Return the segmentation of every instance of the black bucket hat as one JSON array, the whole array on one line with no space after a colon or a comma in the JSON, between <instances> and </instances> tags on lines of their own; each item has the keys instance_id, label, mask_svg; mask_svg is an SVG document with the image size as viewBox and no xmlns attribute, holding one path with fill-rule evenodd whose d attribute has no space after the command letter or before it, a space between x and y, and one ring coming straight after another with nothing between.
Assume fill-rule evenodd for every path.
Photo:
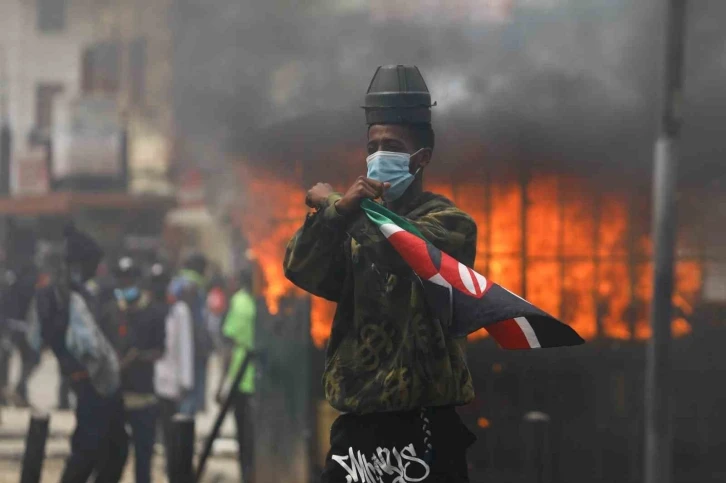
<instances>
[{"instance_id":1,"label":"black bucket hat","mask_svg":"<svg viewBox=\"0 0 726 483\"><path fill-rule=\"evenodd\" d=\"M364 106L367 124L431 124L431 108L437 104L431 102L431 96L422 75L417 66L399 65L387 65L378 67L367 90Z\"/></svg>"}]
</instances>

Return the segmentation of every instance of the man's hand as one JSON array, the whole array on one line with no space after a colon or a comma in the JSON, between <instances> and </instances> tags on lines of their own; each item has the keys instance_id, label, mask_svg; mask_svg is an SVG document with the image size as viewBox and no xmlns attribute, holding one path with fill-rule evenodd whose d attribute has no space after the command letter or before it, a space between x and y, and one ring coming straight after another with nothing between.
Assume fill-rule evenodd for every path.
<instances>
[{"instance_id":1,"label":"man's hand","mask_svg":"<svg viewBox=\"0 0 726 483\"><path fill-rule=\"evenodd\" d=\"M326 201L329 195L333 193L334 191L331 185L326 183L318 183L307 192L306 199L306 205L312 208L318 208L323 205Z\"/></svg>"},{"instance_id":2,"label":"man's hand","mask_svg":"<svg viewBox=\"0 0 726 483\"><path fill-rule=\"evenodd\" d=\"M131 348L125 355L120 363L120 367L123 371L125 369L139 357L139 351L135 348Z\"/></svg>"},{"instance_id":3,"label":"man's hand","mask_svg":"<svg viewBox=\"0 0 726 483\"><path fill-rule=\"evenodd\" d=\"M339 201L335 205L338 212L342 215L348 215L355 212L360 208L360 204L363 199L376 199L381 197L385 191L390 187L390 183L384 183L362 176L360 176Z\"/></svg>"},{"instance_id":4,"label":"man's hand","mask_svg":"<svg viewBox=\"0 0 726 483\"><path fill-rule=\"evenodd\" d=\"M140 351L138 354L138 360L145 362L155 362L163 356L163 351L159 349L152 349L145 351Z\"/></svg>"}]
</instances>

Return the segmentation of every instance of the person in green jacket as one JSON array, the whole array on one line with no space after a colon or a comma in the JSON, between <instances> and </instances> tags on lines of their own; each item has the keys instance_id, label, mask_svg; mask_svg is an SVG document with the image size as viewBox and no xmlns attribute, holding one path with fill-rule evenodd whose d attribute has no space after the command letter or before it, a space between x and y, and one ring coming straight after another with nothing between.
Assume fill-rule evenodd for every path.
<instances>
[{"instance_id":1,"label":"person in green jacket","mask_svg":"<svg viewBox=\"0 0 726 483\"><path fill-rule=\"evenodd\" d=\"M234 346L227 377L229 382L233 379L239 370L246 356L254 347L256 308L255 300L251 294L252 280L252 274L248 271L242 271L239 276L239 289L231 299L230 307L223 326L223 335L232 341ZM233 391L234 411L237 429L240 468L245 483L254 483L254 467L252 411L250 402L255 389L255 367L250 363L238 387L230 389Z\"/></svg>"}]
</instances>

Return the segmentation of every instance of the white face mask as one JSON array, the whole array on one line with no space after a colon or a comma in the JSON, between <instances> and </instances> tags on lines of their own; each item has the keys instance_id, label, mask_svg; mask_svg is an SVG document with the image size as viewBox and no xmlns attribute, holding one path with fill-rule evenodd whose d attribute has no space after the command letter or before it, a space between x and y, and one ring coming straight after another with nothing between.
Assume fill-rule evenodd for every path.
<instances>
[{"instance_id":1,"label":"white face mask","mask_svg":"<svg viewBox=\"0 0 726 483\"><path fill-rule=\"evenodd\" d=\"M414 180L418 170L413 174L410 173L410 159L412 155L405 153L382 151L378 151L367 157L367 177L382 182L390 183L390 186L383 195L383 199L388 202L394 201L402 196Z\"/></svg>"}]
</instances>

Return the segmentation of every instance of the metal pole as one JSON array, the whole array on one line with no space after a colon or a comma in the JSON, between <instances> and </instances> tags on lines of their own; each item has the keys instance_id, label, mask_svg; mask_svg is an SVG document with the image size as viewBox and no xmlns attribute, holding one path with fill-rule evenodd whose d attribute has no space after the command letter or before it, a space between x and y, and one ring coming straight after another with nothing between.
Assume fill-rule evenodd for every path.
<instances>
[{"instance_id":1,"label":"metal pole","mask_svg":"<svg viewBox=\"0 0 726 483\"><path fill-rule=\"evenodd\" d=\"M601 338L605 337L603 323L604 312L603 307L604 303L600 294L600 268L601 264L600 253L600 226L602 218L601 208L602 198L600 190L596 190L594 197L593 254L594 270L592 296L596 312L596 317L597 337Z\"/></svg>"},{"instance_id":2,"label":"metal pole","mask_svg":"<svg viewBox=\"0 0 726 483\"><path fill-rule=\"evenodd\" d=\"M130 187L129 153L129 144L128 121L126 113L122 114L122 126L120 134L120 163L121 167L120 180L120 187L123 192L128 192Z\"/></svg>"},{"instance_id":3,"label":"metal pole","mask_svg":"<svg viewBox=\"0 0 726 483\"><path fill-rule=\"evenodd\" d=\"M655 147L653 187L653 220L652 235L654 243L654 278L651 314L652 337L647 346L646 359L645 410L645 446L644 483L672 483L672 435L670 371L670 326L671 321L676 220L675 213L676 203L677 145L680 133L686 5L686 0L666 0L666 9L664 89L662 101L659 135Z\"/></svg>"},{"instance_id":4,"label":"metal pole","mask_svg":"<svg viewBox=\"0 0 726 483\"><path fill-rule=\"evenodd\" d=\"M173 417L172 463L170 466L170 483L192 483L194 479L193 464L195 437L195 421L193 416L178 414Z\"/></svg>"},{"instance_id":5,"label":"metal pole","mask_svg":"<svg viewBox=\"0 0 726 483\"><path fill-rule=\"evenodd\" d=\"M549 434L550 416L545 413L537 411L534 411L524 414L524 424L526 453L525 462L526 481L533 483L550 483L553 481L552 476L552 457Z\"/></svg>"},{"instance_id":6,"label":"metal pole","mask_svg":"<svg viewBox=\"0 0 726 483\"><path fill-rule=\"evenodd\" d=\"M10 185L11 141L11 134L10 127L6 120L0 120L0 196L9 196L11 187Z\"/></svg>"},{"instance_id":7,"label":"metal pole","mask_svg":"<svg viewBox=\"0 0 726 483\"><path fill-rule=\"evenodd\" d=\"M45 450L48 433L49 423L50 418L48 414L32 414L26 440L21 473L20 483L39 483L41 477L43 464L45 456Z\"/></svg>"},{"instance_id":8,"label":"metal pole","mask_svg":"<svg viewBox=\"0 0 726 483\"><path fill-rule=\"evenodd\" d=\"M0 196L7 196L10 192L10 167L11 145L11 135L9 119L8 98L8 90L7 56L4 48L0 45Z\"/></svg>"},{"instance_id":9,"label":"metal pole","mask_svg":"<svg viewBox=\"0 0 726 483\"><path fill-rule=\"evenodd\" d=\"M9 124L5 115L5 108L3 107L0 113L0 197L9 196L11 191L10 180L11 132ZM9 242L9 217L0 213L0 265L4 265L11 260L11 255L8 248ZM0 368L0 371L5 371L5 368Z\"/></svg>"},{"instance_id":10,"label":"metal pole","mask_svg":"<svg viewBox=\"0 0 726 483\"><path fill-rule=\"evenodd\" d=\"M253 356L252 352L248 351L246 356L238 370L230 386L228 394L223 403L212 430L205 443L205 446L199 460L195 478L196 483L201 482L206 463L211 453L214 442L218 435L227 413L233 402L239 386ZM239 448L240 453L243 448Z\"/></svg>"},{"instance_id":11,"label":"metal pole","mask_svg":"<svg viewBox=\"0 0 726 483\"><path fill-rule=\"evenodd\" d=\"M527 299L527 272L528 268L527 247L527 239L526 235L527 227L527 210L529 205L528 188L530 178L529 173L529 166L527 161L523 160L521 163L520 182L520 200L521 204L520 213L520 232L521 240L520 244L521 258L521 297Z\"/></svg>"},{"instance_id":12,"label":"metal pole","mask_svg":"<svg viewBox=\"0 0 726 483\"><path fill-rule=\"evenodd\" d=\"M9 84L7 52L3 46L0 46L0 197L10 195L11 187L10 179L11 173L11 144L12 138L9 119L8 96L9 89L8 84ZM0 214L0 251L7 252L8 226L8 218ZM9 257L7 253L4 256Z\"/></svg>"}]
</instances>

